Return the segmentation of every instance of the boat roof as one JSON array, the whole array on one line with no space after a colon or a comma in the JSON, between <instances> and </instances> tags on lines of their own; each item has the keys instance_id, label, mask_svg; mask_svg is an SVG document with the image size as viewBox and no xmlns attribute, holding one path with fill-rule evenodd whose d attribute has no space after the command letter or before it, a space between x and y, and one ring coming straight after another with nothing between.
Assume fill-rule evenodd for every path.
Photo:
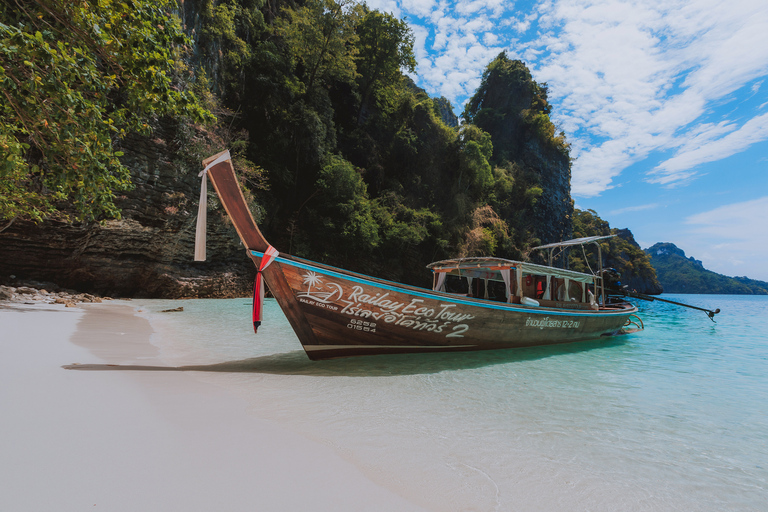
<instances>
[{"instance_id":1,"label":"boat roof","mask_svg":"<svg viewBox=\"0 0 768 512\"><path fill-rule=\"evenodd\" d=\"M578 245L583 245L588 243L592 243L601 240L611 238L618 235L612 234L613 235L595 236L585 237L563 241L553 243L535 247L531 250L540 249L548 249L560 247L564 247Z\"/></svg>"},{"instance_id":2,"label":"boat roof","mask_svg":"<svg viewBox=\"0 0 768 512\"><path fill-rule=\"evenodd\" d=\"M439 261L431 263L426 266L436 272L446 272L453 275L467 276L477 278L504 280L501 276L501 270L506 269L514 270L519 269L525 274L546 275L583 282L593 282L594 276L579 272L542 265L493 257L466 257Z\"/></svg>"}]
</instances>

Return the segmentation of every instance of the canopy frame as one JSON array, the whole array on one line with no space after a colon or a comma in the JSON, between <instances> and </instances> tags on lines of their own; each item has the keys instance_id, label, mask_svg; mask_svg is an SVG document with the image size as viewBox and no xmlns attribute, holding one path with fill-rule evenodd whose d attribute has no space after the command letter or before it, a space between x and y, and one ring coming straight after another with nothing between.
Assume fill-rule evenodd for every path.
<instances>
[{"instance_id":1,"label":"canopy frame","mask_svg":"<svg viewBox=\"0 0 768 512\"><path fill-rule=\"evenodd\" d=\"M556 249L560 249L557 255L563 252L565 248L578 245L583 246L589 244L593 244L597 246L598 254L598 271L595 277L599 279L600 291L600 304L605 305L605 286L603 276L602 254L601 245L597 242L612 238L618 235L612 235L594 236L578 238L539 246L532 248L532 250L542 249L548 251L548 265L553 267L553 262L555 255L554 253Z\"/></svg>"}]
</instances>

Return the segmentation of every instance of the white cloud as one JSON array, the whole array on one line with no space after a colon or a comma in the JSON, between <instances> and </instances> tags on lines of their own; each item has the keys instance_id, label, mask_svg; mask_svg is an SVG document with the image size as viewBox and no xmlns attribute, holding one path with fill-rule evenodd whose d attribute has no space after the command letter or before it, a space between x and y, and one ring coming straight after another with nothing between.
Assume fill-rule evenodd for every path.
<instances>
[{"instance_id":1,"label":"white cloud","mask_svg":"<svg viewBox=\"0 0 768 512\"><path fill-rule=\"evenodd\" d=\"M365 2L370 9L390 13L399 18L403 17L402 16L402 12L398 4L399 4L398 0L367 0Z\"/></svg>"},{"instance_id":2,"label":"white cloud","mask_svg":"<svg viewBox=\"0 0 768 512\"><path fill-rule=\"evenodd\" d=\"M499 36L491 32L486 32L485 34L484 32L482 39L483 39L483 43L487 46L493 46L499 43Z\"/></svg>"},{"instance_id":3,"label":"white cloud","mask_svg":"<svg viewBox=\"0 0 768 512\"><path fill-rule=\"evenodd\" d=\"M401 4L403 10L414 15L421 17L427 17L434 9L436 4L435 0L401 0L400 4Z\"/></svg>"},{"instance_id":4,"label":"white cloud","mask_svg":"<svg viewBox=\"0 0 768 512\"><path fill-rule=\"evenodd\" d=\"M757 199L724 206L688 217L685 222L691 227L691 232L683 243L690 255L703 261L706 268L728 275L746 275L754 279L768 280L768 270L765 266L765 255L768 251L768 225L765 221L768 216L768 195Z\"/></svg>"},{"instance_id":5,"label":"white cloud","mask_svg":"<svg viewBox=\"0 0 768 512\"><path fill-rule=\"evenodd\" d=\"M647 204L628 207L623 208L611 211L608 215L611 216L620 215L626 213L631 213L656 209L660 207L659 203L650 203L652 204Z\"/></svg>"},{"instance_id":6,"label":"white cloud","mask_svg":"<svg viewBox=\"0 0 768 512\"><path fill-rule=\"evenodd\" d=\"M497 16L504 11L504 0L459 0L456 4L455 11L464 15L474 14L481 11L486 10Z\"/></svg>"},{"instance_id":7,"label":"white cloud","mask_svg":"<svg viewBox=\"0 0 768 512\"><path fill-rule=\"evenodd\" d=\"M754 200L719 207L715 209L690 216L686 220L687 224L697 226L696 231L711 235L719 241L731 241L748 244L768 249L768 203L768 195Z\"/></svg>"},{"instance_id":8,"label":"white cloud","mask_svg":"<svg viewBox=\"0 0 768 512\"><path fill-rule=\"evenodd\" d=\"M510 26L518 33L523 33L527 31L531 25L531 20L527 19L518 20L510 18L502 22L503 25Z\"/></svg>"},{"instance_id":9,"label":"white cloud","mask_svg":"<svg viewBox=\"0 0 768 512\"><path fill-rule=\"evenodd\" d=\"M704 151L683 158L699 127L691 125L706 114L711 104L765 73L768 68L768 46L765 35L768 25L768 6L763 2L738 0L724 4L705 0L669 2L627 2L620 0L556 2L547 14L551 16L551 34L538 42L547 51L534 67L536 78L550 83L550 96L559 106L553 117L573 141L582 140L577 146L582 148L573 170L573 195L594 196L611 187L612 180L626 167L645 158L654 150L680 148L679 157L669 163L676 165L679 179L693 176L692 166L705 157ZM723 143L717 152L709 152L709 159L728 153L727 148L767 139L768 135L748 138L742 134L743 138L734 137ZM761 126L757 120L744 124L753 127ZM551 39L558 40L558 47L550 43Z\"/></svg>"},{"instance_id":10,"label":"white cloud","mask_svg":"<svg viewBox=\"0 0 768 512\"><path fill-rule=\"evenodd\" d=\"M424 26L411 24L410 26L414 36L414 54L418 62L426 60L428 55L425 48L427 39L429 36L429 30Z\"/></svg>"},{"instance_id":11,"label":"white cloud","mask_svg":"<svg viewBox=\"0 0 768 512\"><path fill-rule=\"evenodd\" d=\"M693 173L692 169L698 165L723 159L739 152L758 142L768 139L768 113L755 117L746 122L742 127L722 137L713 140L709 133L695 134L683 144L679 152L673 157L661 163L650 173L653 177L648 180L653 183L659 183L667 185L674 184L689 177ZM720 132L724 129L733 128L733 125L721 123L715 131Z\"/></svg>"}]
</instances>

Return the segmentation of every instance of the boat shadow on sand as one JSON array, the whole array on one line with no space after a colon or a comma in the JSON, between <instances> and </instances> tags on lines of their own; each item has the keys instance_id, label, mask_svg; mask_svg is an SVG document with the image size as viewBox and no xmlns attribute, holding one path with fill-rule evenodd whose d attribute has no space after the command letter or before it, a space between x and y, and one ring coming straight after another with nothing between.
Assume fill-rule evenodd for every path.
<instances>
[{"instance_id":1,"label":"boat shadow on sand","mask_svg":"<svg viewBox=\"0 0 768 512\"><path fill-rule=\"evenodd\" d=\"M314 361L309 360L303 351L295 351L232 361L200 365L170 366L100 364L79 364L63 365L63 369L86 371L152 371L242 373L315 376L320 377L348 376L355 377L384 377L436 373L447 371L473 369L501 364L510 364L613 347L621 347L629 341L626 336L616 338L542 347L470 352L430 353L383 355Z\"/></svg>"}]
</instances>

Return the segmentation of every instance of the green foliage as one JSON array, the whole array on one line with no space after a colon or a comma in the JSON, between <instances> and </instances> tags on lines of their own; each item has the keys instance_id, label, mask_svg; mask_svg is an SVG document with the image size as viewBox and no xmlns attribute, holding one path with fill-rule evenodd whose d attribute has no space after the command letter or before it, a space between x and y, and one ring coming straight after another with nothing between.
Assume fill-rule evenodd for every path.
<instances>
[{"instance_id":1,"label":"green foliage","mask_svg":"<svg viewBox=\"0 0 768 512\"><path fill-rule=\"evenodd\" d=\"M532 186L525 191L525 196L530 205L533 206L536 204L541 197L543 193L543 189L538 186Z\"/></svg>"},{"instance_id":2,"label":"green foliage","mask_svg":"<svg viewBox=\"0 0 768 512\"><path fill-rule=\"evenodd\" d=\"M459 177L457 185L459 189L466 187L470 189L473 196L481 199L493 184L493 176L490 161L493 150L493 146L490 135L474 125L463 125L458 134L459 156Z\"/></svg>"},{"instance_id":3,"label":"green foliage","mask_svg":"<svg viewBox=\"0 0 768 512\"><path fill-rule=\"evenodd\" d=\"M336 155L330 155L327 164L322 168L317 184L317 197L310 209L310 215L315 219L312 235L323 241L322 245L328 253L354 253L358 251L368 252L380 244L379 227L374 217L373 205L368 197L367 188L361 176L351 163Z\"/></svg>"},{"instance_id":4,"label":"green foliage","mask_svg":"<svg viewBox=\"0 0 768 512\"><path fill-rule=\"evenodd\" d=\"M494 177L494 191L491 197L491 202L496 202L496 197L507 197L511 195L515 186L515 180L511 171L505 168L496 167L493 171Z\"/></svg>"},{"instance_id":5,"label":"green foliage","mask_svg":"<svg viewBox=\"0 0 768 512\"><path fill-rule=\"evenodd\" d=\"M19 142L13 133L7 133L8 127L4 122L0 126L0 153L0 207L0 218L7 220L27 216L33 219L38 220L54 211L43 195L30 190L27 185L40 170L34 166L30 168L23 156L29 145Z\"/></svg>"},{"instance_id":6,"label":"green foliage","mask_svg":"<svg viewBox=\"0 0 768 512\"><path fill-rule=\"evenodd\" d=\"M241 98L245 93L245 85L242 79L247 71L254 63L258 46L252 44L266 29L264 18L260 10L264 3L264 0L202 0L199 7L201 22L201 33L198 37L198 43L206 50L208 46L217 48L221 59L222 76L220 82L231 86L237 84L241 86L226 90L224 94L234 94Z\"/></svg>"},{"instance_id":7,"label":"green foliage","mask_svg":"<svg viewBox=\"0 0 768 512\"><path fill-rule=\"evenodd\" d=\"M487 66L482 76L480 85L465 107L462 116L465 122L480 125L493 124L494 119L503 120L508 110L514 108L518 100L513 94L518 91L522 91L530 96L533 85L530 73L526 66L520 61L516 60L512 61L507 58L506 52L502 52ZM530 99L520 98L520 104L530 103ZM501 88L499 84L505 84Z\"/></svg>"},{"instance_id":8,"label":"green foliage","mask_svg":"<svg viewBox=\"0 0 768 512\"><path fill-rule=\"evenodd\" d=\"M25 218L39 221L50 216L63 216L61 201L65 201L79 219L120 216L114 204L115 192L131 187L129 172L120 162L115 142L132 132L149 134L152 121L163 115L187 116L201 120L210 116L198 103L193 94L178 90L178 79L185 71L179 55L187 43L178 23L168 12L175 4L169 0L99 1L11 0L0 5L0 138L4 157L0 169L0 219Z\"/></svg>"},{"instance_id":9,"label":"green foliage","mask_svg":"<svg viewBox=\"0 0 768 512\"><path fill-rule=\"evenodd\" d=\"M323 258L330 258L353 265L363 257L373 258L375 249L380 249L380 254L395 258L405 250L410 250L431 239L435 244L444 245L439 239L442 226L441 217L427 208L413 208L404 204L402 197L390 191L377 199L370 199L367 187L359 170L340 156L332 155L320 171L315 194L308 200L304 226L298 239L298 245L310 254Z\"/></svg>"},{"instance_id":10,"label":"green foliage","mask_svg":"<svg viewBox=\"0 0 768 512\"><path fill-rule=\"evenodd\" d=\"M557 150L561 153L567 156L569 153L570 147L565 138L565 133L561 131L559 134L555 135L556 129L549 116L551 112L551 107L548 102L547 93L547 84L538 84L532 80L531 89L532 95L531 108L522 111L522 115L525 123L531 132L533 137L545 144Z\"/></svg>"},{"instance_id":11,"label":"green foliage","mask_svg":"<svg viewBox=\"0 0 768 512\"><path fill-rule=\"evenodd\" d=\"M358 116L358 124L362 122L362 118L371 98L375 98L378 107L386 111L388 106L394 104L394 99L399 93L398 89L403 79L402 70L414 72L416 65L413 49L414 40L411 30L405 22L396 18L390 14L377 11L367 11L356 28L359 39L358 45L359 51L356 62L359 73L358 82L361 98Z\"/></svg>"},{"instance_id":12,"label":"green foliage","mask_svg":"<svg viewBox=\"0 0 768 512\"><path fill-rule=\"evenodd\" d=\"M289 53L305 91L310 91L317 85L328 85L335 81L350 82L357 77L355 58L358 51L355 27L361 14L361 6L351 0L308 0L301 6L296 8L288 7L283 8L283 17L278 18L275 26L277 34L283 38L289 48Z\"/></svg>"},{"instance_id":13,"label":"green foliage","mask_svg":"<svg viewBox=\"0 0 768 512\"><path fill-rule=\"evenodd\" d=\"M438 235L442 227L442 222L440 216L426 208L413 209L403 204L403 198L391 192L376 200L376 215L379 222L385 243L391 250L392 255L406 248L417 246L432 236Z\"/></svg>"},{"instance_id":14,"label":"green foliage","mask_svg":"<svg viewBox=\"0 0 768 512\"><path fill-rule=\"evenodd\" d=\"M432 103L433 101L435 115L443 122L450 127L458 127L458 117L454 114L452 105L448 99L444 97L432 98Z\"/></svg>"},{"instance_id":15,"label":"green foliage","mask_svg":"<svg viewBox=\"0 0 768 512\"><path fill-rule=\"evenodd\" d=\"M250 133L248 159L269 170L269 194L254 193L269 212L261 226L273 242L299 255L351 266L367 262L398 278L413 272L424 278L423 266L434 256L442 257L449 246L458 242L461 229L445 234L445 212L452 209L452 180L459 157L456 132L442 123L440 111L426 94L412 89L402 71L414 71L413 36L404 21L354 3L323 0L283 4L280 11L265 3L250 32L231 14L254 3L247 0L227 0L215 4L208 0L197 0L206 7L200 17L199 58L228 109L236 112L235 133L241 128ZM488 188L493 176L488 165L478 175L478 189ZM487 138L466 153L479 162ZM392 269L394 255L412 262Z\"/></svg>"},{"instance_id":16,"label":"green foliage","mask_svg":"<svg viewBox=\"0 0 768 512\"><path fill-rule=\"evenodd\" d=\"M471 228L467 233L460 252L461 257L478 256L494 256L499 248L507 248L510 243L509 228L506 222L501 219L491 206L486 205L478 208L473 212Z\"/></svg>"}]
</instances>

